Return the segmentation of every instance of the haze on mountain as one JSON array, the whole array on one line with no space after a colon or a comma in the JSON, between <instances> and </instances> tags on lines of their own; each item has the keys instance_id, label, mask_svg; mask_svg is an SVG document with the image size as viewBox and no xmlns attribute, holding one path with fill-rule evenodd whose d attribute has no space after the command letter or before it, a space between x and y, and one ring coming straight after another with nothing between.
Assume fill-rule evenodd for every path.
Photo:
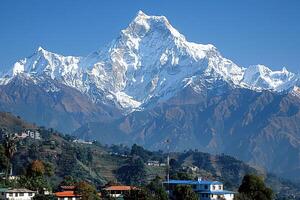
<instances>
[{"instance_id":1,"label":"haze on mountain","mask_svg":"<svg viewBox=\"0 0 300 200\"><path fill-rule=\"evenodd\" d=\"M191 148L196 148L213 153L228 153L252 164L290 178L300 179L300 132L299 128L300 116L299 110L300 104L299 75L290 72L285 68L279 71L274 71L263 65L242 67L223 57L216 47L210 44L199 44L187 41L169 22L165 16L148 16L140 10L127 28L121 31L118 37L105 47L85 57L65 56L50 52L41 47L31 56L16 62L8 72L3 72L0 81L0 109L12 112L30 121L82 137L98 140L103 143L121 143L128 144L137 143L152 149L166 149L165 140L170 139L172 150L180 151Z\"/></svg>"}]
</instances>

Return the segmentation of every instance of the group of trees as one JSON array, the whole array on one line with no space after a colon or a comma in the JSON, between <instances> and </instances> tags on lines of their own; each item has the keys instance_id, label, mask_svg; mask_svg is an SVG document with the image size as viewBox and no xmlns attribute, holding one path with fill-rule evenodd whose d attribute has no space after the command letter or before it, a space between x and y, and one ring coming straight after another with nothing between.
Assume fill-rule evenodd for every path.
<instances>
[{"instance_id":1,"label":"group of trees","mask_svg":"<svg viewBox=\"0 0 300 200\"><path fill-rule=\"evenodd\" d=\"M268 188L265 184L262 178L258 176L254 175L245 175L240 186L238 190L239 194L238 193L235 197L235 200L271 200L273 197L273 193L272 189Z\"/></svg>"}]
</instances>

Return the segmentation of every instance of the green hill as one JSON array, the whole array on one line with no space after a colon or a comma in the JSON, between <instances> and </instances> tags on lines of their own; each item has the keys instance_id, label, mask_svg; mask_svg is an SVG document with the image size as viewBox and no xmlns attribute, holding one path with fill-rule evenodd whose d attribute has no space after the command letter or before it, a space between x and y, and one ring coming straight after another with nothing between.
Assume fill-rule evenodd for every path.
<instances>
[{"instance_id":1,"label":"green hill","mask_svg":"<svg viewBox=\"0 0 300 200\"><path fill-rule=\"evenodd\" d=\"M13 158L13 170L14 174L19 175L24 174L27 166L34 160L41 160L51 165L54 170L54 174L50 181L55 190L65 176L71 176L78 180L85 180L94 184L99 187L110 181L119 182L127 184L141 184L146 183L157 176L165 179L166 173L166 166L151 166L147 165L147 161L154 160L165 164L167 155L161 151L154 152L146 150L139 146L135 145L131 148L121 145L103 146L99 142L85 143L81 141L76 142L74 137L68 135L64 135L53 130L40 127L24 122L23 120L8 113L0 113L0 128L12 133L19 132L26 129L35 130L39 132L41 136L40 140L28 138L19 141L17 145L17 152ZM275 176L256 169L232 157L224 155L213 155L191 150L186 152L170 154L171 177L175 177L181 174L188 174L189 178L195 178L200 177L222 181L227 189L237 190L244 175L249 173L256 174L263 176L268 184L281 197L292 195L300 197L299 193L300 189L296 184L280 179ZM143 175L138 182L130 177L138 174ZM193 166L196 170L192 170Z\"/></svg>"}]
</instances>

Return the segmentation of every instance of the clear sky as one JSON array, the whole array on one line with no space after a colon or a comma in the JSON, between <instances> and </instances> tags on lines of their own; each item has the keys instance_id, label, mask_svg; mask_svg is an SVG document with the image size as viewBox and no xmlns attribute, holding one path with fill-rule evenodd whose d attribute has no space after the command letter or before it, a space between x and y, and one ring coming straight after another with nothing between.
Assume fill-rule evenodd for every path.
<instances>
[{"instance_id":1,"label":"clear sky","mask_svg":"<svg viewBox=\"0 0 300 200\"><path fill-rule=\"evenodd\" d=\"M120 30L126 28L139 10L143 10L147 15L164 15L169 19L170 23L190 41L205 44L210 43L215 45L224 56L245 67L254 64L264 64L274 69L278 69L284 66L295 72L300 72L300 0L294 0L180 0L99 0L0 0L0 69L9 67L16 61L30 55L40 46L48 50L66 55L86 55L100 48L118 36Z\"/></svg>"}]
</instances>

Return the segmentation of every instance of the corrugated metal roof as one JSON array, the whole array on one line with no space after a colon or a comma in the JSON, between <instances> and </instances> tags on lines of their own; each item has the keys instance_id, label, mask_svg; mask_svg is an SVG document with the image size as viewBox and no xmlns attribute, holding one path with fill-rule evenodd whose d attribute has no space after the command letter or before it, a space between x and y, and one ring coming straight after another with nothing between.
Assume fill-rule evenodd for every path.
<instances>
[{"instance_id":1,"label":"corrugated metal roof","mask_svg":"<svg viewBox=\"0 0 300 200\"><path fill-rule=\"evenodd\" d=\"M176 184L191 185L205 184L216 185L222 184L221 182L217 181L200 180L198 180L194 181L196 180L169 180L169 182L166 181L162 183L167 184Z\"/></svg>"},{"instance_id":2,"label":"corrugated metal roof","mask_svg":"<svg viewBox=\"0 0 300 200\"><path fill-rule=\"evenodd\" d=\"M16 188L14 189L8 189L7 192L18 193L34 193L36 192L25 188Z\"/></svg>"}]
</instances>

